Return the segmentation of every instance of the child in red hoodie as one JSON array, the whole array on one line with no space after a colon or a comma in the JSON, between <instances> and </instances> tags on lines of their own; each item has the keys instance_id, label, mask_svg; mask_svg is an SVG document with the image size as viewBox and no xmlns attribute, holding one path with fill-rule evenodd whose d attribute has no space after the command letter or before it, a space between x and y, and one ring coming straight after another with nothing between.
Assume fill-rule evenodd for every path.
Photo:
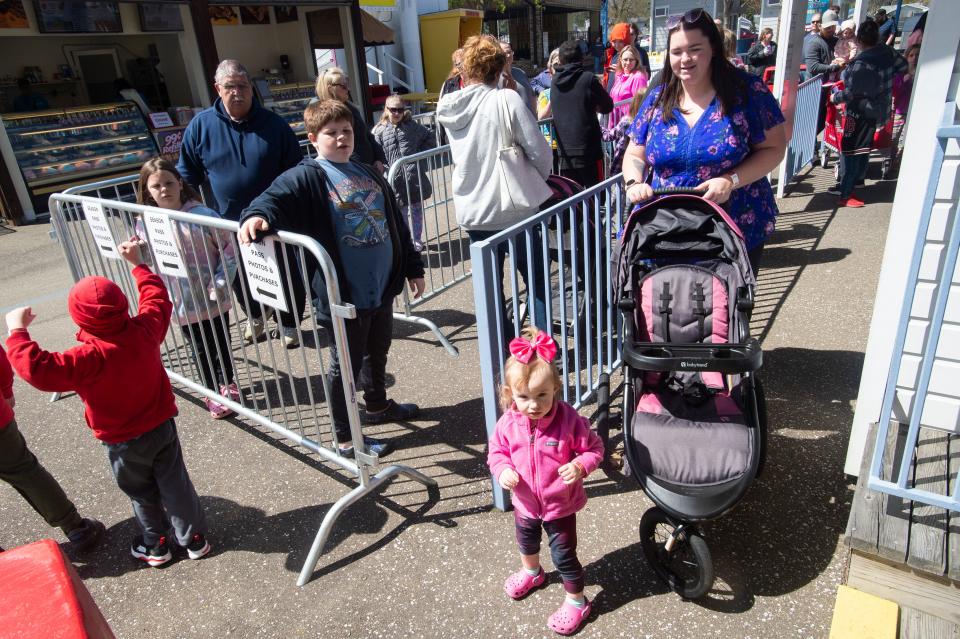
<instances>
[{"instance_id":1,"label":"child in red hoodie","mask_svg":"<svg viewBox=\"0 0 960 639\"><path fill-rule=\"evenodd\" d=\"M13 372L4 350L0 347L0 479L14 487L37 513L52 527L59 527L67 537L74 552L81 553L96 547L104 531L104 524L94 519L82 518L55 478L44 468L27 446L14 417Z\"/></svg>"},{"instance_id":2,"label":"child in red hoodie","mask_svg":"<svg viewBox=\"0 0 960 639\"><path fill-rule=\"evenodd\" d=\"M60 354L43 351L26 330L35 317L28 306L10 311L5 318L10 334L7 341L10 362L23 379L41 391L75 391L85 403L85 419L97 439L104 443L118 487L132 500L134 513L142 532L133 541L130 553L153 567L167 563L172 557L166 538L172 525L177 541L196 560L210 552L205 515L185 467L173 417L177 414L174 396L161 361L160 348L170 322L172 305L161 279L142 263L139 241L135 238L118 246L121 255L134 266L133 273L139 292L139 313L130 318L128 300L116 283L99 276L82 278L70 291L67 310L80 329L76 336L82 344Z\"/></svg>"}]
</instances>

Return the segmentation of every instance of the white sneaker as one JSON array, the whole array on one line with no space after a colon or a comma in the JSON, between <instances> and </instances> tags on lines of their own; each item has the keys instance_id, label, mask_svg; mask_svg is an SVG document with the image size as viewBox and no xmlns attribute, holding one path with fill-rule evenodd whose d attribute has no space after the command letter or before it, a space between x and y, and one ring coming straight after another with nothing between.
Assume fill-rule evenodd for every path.
<instances>
[{"instance_id":1,"label":"white sneaker","mask_svg":"<svg viewBox=\"0 0 960 639\"><path fill-rule=\"evenodd\" d=\"M252 344L260 339L260 337L264 334L265 328L263 320L255 319L251 319L247 321L243 335L243 341L247 344Z\"/></svg>"},{"instance_id":2,"label":"white sneaker","mask_svg":"<svg viewBox=\"0 0 960 639\"><path fill-rule=\"evenodd\" d=\"M282 334L282 342L285 348L290 349L296 348L300 346L300 341L297 329L284 327L281 332Z\"/></svg>"}]
</instances>

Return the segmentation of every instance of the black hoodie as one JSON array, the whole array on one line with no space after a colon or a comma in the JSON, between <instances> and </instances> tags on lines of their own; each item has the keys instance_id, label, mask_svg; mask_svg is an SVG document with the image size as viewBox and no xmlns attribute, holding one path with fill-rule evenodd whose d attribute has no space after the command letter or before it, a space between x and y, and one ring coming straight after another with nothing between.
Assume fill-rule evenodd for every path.
<instances>
[{"instance_id":1,"label":"black hoodie","mask_svg":"<svg viewBox=\"0 0 960 639\"><path fill-rule=\"evenodd\" d=\"M602 157L602 135L597 114L609 114L613 108L613 100L593 74L582 67L581 63L577 62L564 65L558 68L553 77L550 96L558 147L562 157L579 157L589 161Z\"/></svg>"},{"instance_id":2,"label":"black hoodie","mask_svg":"<svg viewBox=\"0 0 960 639\"><path fill-rule=\"evenodd\" d=\"M347 274L340 256L339 243L336 237L327 176L320 164L312 158L304 158L298 165L284 172L241 213L240 225L252 217L262 217L268 221L271 231L282 230L307 235L316 240L329 254L337 273L341 299L351 302ZM414 249L408 227L400 213L395 194L381 175L371 167L360 163L353 163L365 170L378 184L384 196L385 214L393 248L393 261L390 278L382 299L384 304L403 291L404 280L423 277L424 269L420 253ZM329 319L329 304L327 300L326 286L316 260L307 252L307 275L312 284L318 305L318 312L322 319Z\"/></svg>"}]
</instances>

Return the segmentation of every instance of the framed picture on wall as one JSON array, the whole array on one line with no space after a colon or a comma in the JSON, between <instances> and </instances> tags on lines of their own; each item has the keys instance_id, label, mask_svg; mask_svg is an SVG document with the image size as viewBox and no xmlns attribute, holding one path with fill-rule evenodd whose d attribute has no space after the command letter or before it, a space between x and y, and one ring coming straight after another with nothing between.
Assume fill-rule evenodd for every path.
<instances>
[{"instance_id":1,"label":"framed picture on wall","mask_svg":"<svg viewBox=\"0 0 960 639\"><path fill-rule=\"evenodd\" d=\"M29 24L22 0L5 0L0 3L0 28L28 28Z\"/></svg>"},{"instance_id":2,"label":"framed picture on wall","mask_svg":"<svg viewBox=\"0 0 960 639\"><path fill-rule=\"evenodd\" d=\"M275 4L274 9L277 24L281 23L294 22L298 21L297 6L276 6Z\"/></svg>"},{"instance_id":3,"label":"framed picture on wall","mask_svg":"<svg viewBox=\"0 0 960 639\"><path fill-rule=\"evenodd\" d=\"M208 8L211 23L215 26L239 25L239 17L235 8L231 6L217 6Z\"/></svg>"},{"instance_id":4,"label":"framed picture on wall","mask_svg":"<svg viewBox=\"0 0 960 639\"><path fill-rule=\"evenodd\" d=\"M271 23L270 16L269 6L263 5L257 6L240 6L240 13L241 23L245 25L254 24L258 25Z\"/></svg>"},{"instance_id":5,"label":"framed picture on wall","mask_svg":"<svg viewBox=\"0 0 960 639\"><path fill-rule=\"evenodd\" d=\"M179 6L160 3L138 3L141 31L147 32L183 31L184 29Z\"/></svg>"},{"instance_id":6,"label":"framed picture on wall","mask_svg":"<svg viewBox=\"0 0 960 639\"><path fill-rule=\"evenodd\" d=\"M39 32L44 33L117 33L123 32L118 2L89 2L65 0L34 0L34 4Z\"/></svg>"}]
</instances>

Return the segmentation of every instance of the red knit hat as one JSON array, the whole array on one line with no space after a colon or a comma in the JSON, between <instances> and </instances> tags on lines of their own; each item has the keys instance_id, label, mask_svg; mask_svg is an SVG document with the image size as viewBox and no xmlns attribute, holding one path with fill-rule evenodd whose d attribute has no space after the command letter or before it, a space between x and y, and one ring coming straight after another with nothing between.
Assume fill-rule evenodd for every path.
<instances>
[{"instance_id":1,"label":"red knit hat","mask_svg":"<svg viewBox=\"0 0 960 639\"><path fill-rule=\"evenodd\" d=\"M616 23L611 29L609 33L609 39L612 43L615 40L620 40L628 43L631 41L630 34L630 26L626 23Z\"/></svg>"}]
</instances>

